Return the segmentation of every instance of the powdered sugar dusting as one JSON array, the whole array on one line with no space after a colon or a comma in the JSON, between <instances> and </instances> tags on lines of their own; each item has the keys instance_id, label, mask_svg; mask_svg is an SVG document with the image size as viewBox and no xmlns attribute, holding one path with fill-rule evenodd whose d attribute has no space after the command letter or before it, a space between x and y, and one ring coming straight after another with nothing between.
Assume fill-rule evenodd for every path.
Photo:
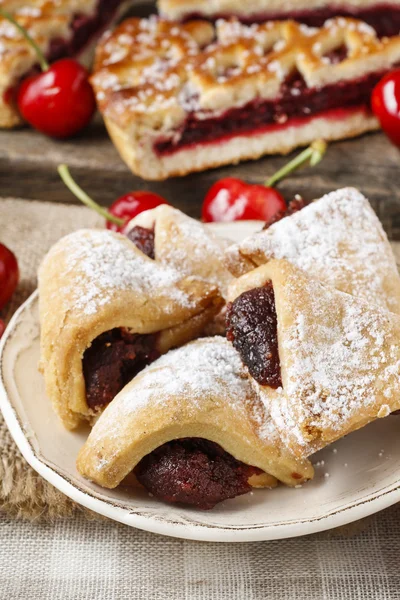
<instances>
[{"instance_id":1,"label":"powdered sugar dusting","mask_svg":"<svg viewBox=\"0 0 400 600\"><path fill-rule=\"evenodd\" d=\"M178 271L159 264L144 256L131 242L121 235L99 230L82 230L66 236L49 252L47 260L56 261L58 256L64 263L66 284L58 292L61 297L65 294L72 309L87 315L95 314L101 306L106 305L111 299L116 290L137 290L143 293L154 294L161 293L169 298L175 303L185 307L190 307L191 301L187 294L176 287L182 276Z\"/></svg>"},{"instance_id":2,"label":"powdered sugar dusting","mask_svg":"<svg viewBox=\"0 0 400 600\"><path fill-rule=\"evenodd\" d=\"M138 225L147 228L155 228L155 242L156 260L179 270L182 274L193 275L218 287L224 296L227 292L227 287L233 278L225 265L225 251L230 244L229 241L217 236L203 223L186 215L177 209L167 205L162 205L156 208L142 213L130 221L127 230L131 229Z\"/></svg>"},{"instance_id":3,"label":"powdered sugar dusting","mask_svg":"<svg viewBox=\"0 0 400 600\"><path fill-rule=\"evenodd\" d=\"M227 405L243 414L243 419L251 419L259 432L260 438L279 443L278 435L272 421L266 413L250 383L245 369L237 352L226 339L219 337L202 339L175 350L170 351L144 370L136 384L135 380L123 390L109 406L92 431L91 440L93 444L105 435L109 438L114 436L118 438L120 424L148 406L158 412L159 407L171 402L173 397L179 396L184 399L184 410L193 412L194 420L199 411L203 410L204 404L208 397L214 398L215 406Z\"/></svg>"},{"instance_id":4,"label":"powdered sugar dusting","mask_svg":"<svg viewBox=\"0 0 400 600\"><path fill-rule=\"evenodd\" d=\"M281 84L291 71L298 70L310 88L353 77L354 71L365 74L377 69L382 70L397 62L399 54L395 39L378 39L374 29L350 19L334 18L318 29L288 21L277 21L245 25L234 19L218 20L215 26L201 20L178 24L153 17L149 19L128 19L104 40L98 53L97 70L93 78L98 99L109 116L116 118L123 114L132 122L143 119L146 124L150 112L155 120L163 123L163 134L179 135L178 127L190 113L201 119L203 113L216 115L231 107L244 105L256 98L276 98ZM323 54L325 49L331 50L343 45L347 46L347 56L342 62L347 63L350 59L351 69L343 68L343 64L331 64ZM109 87L109 73L119 75L114 91L124 89L124 94L113 94Z\"/></svg>"},{"instance_id":5,"label":"powdered sugar dusting","mask_svg":"<svg viewBox=\"0 0 400 600\"><path fill-rule=\"evenodd\" d=\"M266 230L259 233L244 241L239 247L240 251L244 256L248 256L258 264L262 264L273 258L284 258L324 283L400 314L400 283L395 260L390 245L379 221L366 198L354 188L345 188L328 194L300 211L276 223ZM229 253L237 252L236 246Z\"/></svg>"},{"instance_id":6,"label":"powdered sugar dusting","mask_svg":"<svg viewBox=\"0 0 400 600\"><path fill-rule=\"evenodd\" d=\"M378 308L374 309L362 301L346 294L328 289L315 280L307 282L292 275L285 285L284 310L292 312L293 324L284 327L280 333L281 358L285 363L283 393L271 402L271 414L284 438L303 447L306 455L376 418L385 416L400 405L400 347L398 341L400 330L400 318ZM304 304L299 308L299 296Z\"/></svg>"},{"instance_id":7,"label":"powdered sugar dusting","mask_svg":"<svg viewBox=\"0 0 400 600\"><path fill-rule=\"evenodd\" d=\"M224 251L230 243L217 237L200 222L187 216L180 211L172 208L173 229L177 235L169 237L170 230L160 231L160 238L163 245L162 261L180 270L187 275L194 275L214 284L225 294L232 278L224 263ZM156 227L156 237L158 232Z\"/></svg>"}]
</instances>

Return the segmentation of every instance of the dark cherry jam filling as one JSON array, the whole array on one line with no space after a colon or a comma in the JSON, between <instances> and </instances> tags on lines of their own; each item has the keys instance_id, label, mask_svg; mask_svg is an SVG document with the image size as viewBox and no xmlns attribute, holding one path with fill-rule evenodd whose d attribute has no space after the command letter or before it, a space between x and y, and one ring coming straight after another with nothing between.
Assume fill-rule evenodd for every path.
<instances>
[{"instance_id":1,"label":"dark cherry jam filling","mask_svg":"<svg viewBox=\"0 0 400 600\"><path fill-rule=\"evenodd\" d=\"M106 406L132 378L147 365L160 356L155 348L158 334L143 335L133 334L123 328L116 328L98 336L84 353L83 362L83 370L86 388L86 398L88 406L93 409Z\"/></svg>"},{"instance_id":2,"label":"dark cherry jam filling","mask_svg":"<svg viewBox=\"0 0 400 600\"><path fill-rule=\"evenodd\" d=\"M308 88L300 74L296 72L282 83L279 97L275 100L255 100L243 107L230 109L220 116L198 119L195 113L189 114L185 121L172 139L159 139L154 146L155 152L161 155L170 154L183 147L230 137L234 135L246 134L274 126L284 126L290 120L303 120L319 114L346 109L369 108L372 90L384 74L383 72L369 74L351 81L342 81L319 88ZM342 46L335 51L328 54L326 58L333 62L340 62L345 51Z\"/></svg>"},{"instance_id":3,"label":"dark cherry jam filling","mask_svg":"<svg viewBox=\"0 0 400 600\"><path fill-rule=\"evenodd\" d=\"M232 303L228 304L226 317L227 325L227 337L239 353L243 362L247 367L252 377L259 383L276 389L282 385L281 380L280 362L278 348L277 321L273 284L269 282L263 287L253 289L243 293Z\"/></svg>"},{"instance_id":4,"label":"dark cherry jam filling","mask_svg":"<svg viewBox=\"0 0 400 600\"><path fill-rule=\"evenodd\" d=\"M358 7L347 7L345 1L342 6L327 7L318 9L308 10L291 11L290 15L279 13L270 13L266 12L240 17L241 21L249 24L257 22L262 22L270 20L280 20L290 18L301 22L309 26L320 27L324 24L326 20L338 16L342 16L356 18L365 22L375 29L379 37L397 35L400 30L400 6L389 3L379 3L375 6L370 8ZM205 18L200 13L193 13L186 19L195 18ZM225 14L220 14L216 18L228 18L233 15Z\"/></svg>"},{"instance_id":5,"label":"dark cherry jam filling","mask_svg":"<svg viewBox=\"0 0 400 600\"><path fill-rule=\"evenodd\" d=\"M168 442L143 458L134 470L137 479L145 488L157 498L170 503L181 503L206 510L213 508L219 502L245 494L252 489L248 481L251 476L261 472L258 468L246 465L223 450L219 445L207 440L199 438L184 438L179 440Z\"/></svg>"},{"instance_id":6,"label":"dark cherry jam filling","mask_svg":"<svg viewBox=\"0 0 400 600\"><path fill-rule=\"evenodd\" d=\"M138 249L151 259L155 260L155 234L154 229L150 229L139 226L136 226L127 233L127 237L135 244Z\"/></svg>"},{"instance_id":7,"label":"dark cherry jam filling","mask_svg":"<svg viewBox=\"0 0 400 600\"><path fill-rule=\"evenodd\" d=\"M295 213L303 209L306 205L305 201L302 197L298 196L291 201L290 201L286 210L279 211L268 221L266 223L263 228L264 231L270 227L270 226L286 217L290 216Z\"/></svg>"}]
</instances>

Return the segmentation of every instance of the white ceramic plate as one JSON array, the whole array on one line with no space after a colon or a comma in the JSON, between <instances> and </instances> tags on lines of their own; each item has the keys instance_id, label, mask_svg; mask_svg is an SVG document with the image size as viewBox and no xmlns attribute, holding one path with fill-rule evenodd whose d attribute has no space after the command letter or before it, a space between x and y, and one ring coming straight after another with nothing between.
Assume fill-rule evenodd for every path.
<instances>
[{"instance_id":1,"label":"white ceramic plate","mask_svg":"<svg viewBox=\"0 0 400 600\"><path fill-rule=\"evenodd\" d=\"M38 297L35 292L15 315L2 339L0 347L0 405L11 433L24 457L35 470L57 488L78 503L98 513L131 526L162 534L190 539L213 541L246 541L275 539L303 535L340 526L367 516L400 501L400 417L392 416L376 422L319 453L313 459L316 469L315 479L299 489L291 489L281 486L274 490L259 490L236 499L224 502L211 511L206 512L160 503L143 492L133 494L123 489L105 490L84 480L75 469L75 458L89 431L67 432L53 412L45 393L43 381L37 369L39 349ZM213 226L222 236L238 240L260 227L260 223L243 222Z\"/></svg>"}]
</instances>

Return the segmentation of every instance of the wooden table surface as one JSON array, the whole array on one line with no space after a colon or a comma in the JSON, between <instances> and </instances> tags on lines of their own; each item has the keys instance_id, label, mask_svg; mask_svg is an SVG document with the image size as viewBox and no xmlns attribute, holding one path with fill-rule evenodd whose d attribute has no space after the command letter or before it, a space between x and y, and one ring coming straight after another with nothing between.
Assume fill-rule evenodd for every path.
<instances>
[{"instance_id":1,"label":"wooden table surface","mask_svg":"<svg viewBox=\"0 0 400 600\"><path fill-rule=\"evenodd\" d=\"M134 189L149 189L164 195L171 203L192 216L198 217L205 193L217 179L227 176L237 176L249 181L260 183L288 160L286 157L267 157L261 160L168 180L164 182L146 182L132 175L120 158L108 137L100 119L96 119L92 126L74 140L60 142L43 137L38 133L28 129L0 132L0 175L1 195L68 203L77 202L58 177L56 166L64 162L70 165L72 173L81 186L99 203L107 205L120 195ZM400 153L380 132L352 140L331 144L323 160L317 167L301 170L280 184L279 188L288 200L298 192L308 199L316 198L325 193L343 186L355 186L367 195L390 237L400 241Z\"/></svg>"},{"instance_id":2,"label":"wooden table surface","mask_svg":"<svg viewBox=\"0 0 400 600\"><path fill-rule=\"evenodd\" d=\"M108 205L119 196L133 189L145 189L152 190L166 197L171 203L192 216L198 217L205 194L211 185L221 177L234 176L253 182L261 183L285 163L288 159L284 157L267 157L261 160L166 181L160 183L146 182L132 175L120 158L108 137L98 114L93 124L77 138L67 141L53 141L27 128L13 131L0 131L0 195L68 203L78 203L59 179L56 168L59 163L67 163L79 184L100 204ZM324 160L315 168L302 170L280 184L279 188L289 201L297 192L309 200L316 198L325 193L344 186L357 186L370 200L390 238L400 240L400 152L380 133L330 145ZM145 16L154 10L154 3L150 0L139 0L131 11L134 15Z\"/></svg>"}]
</instances>

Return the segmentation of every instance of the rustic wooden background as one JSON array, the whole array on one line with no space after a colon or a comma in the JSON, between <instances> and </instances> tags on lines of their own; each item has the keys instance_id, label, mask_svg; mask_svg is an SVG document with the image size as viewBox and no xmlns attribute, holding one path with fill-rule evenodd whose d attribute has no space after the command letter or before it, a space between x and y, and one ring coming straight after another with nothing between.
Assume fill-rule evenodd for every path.
<instances>
[{"instance_id":1,"label":"rustic wooden background","mask_svg":"<svg viewBox=\"0 0 400 600\"><path fill-rule=\"evenodd\" d=\"M59 179L56 169L57 164L64 162L70 165L72 173L81 186L99 203L107 205L122 194L134 189L150 189L165 196L170 202L190 215L198 218L205 193L213 183L221 177L234 176L259 184L289 159L282 157L270 157L254 162L247 162L235 167L229 167L157 183L144 181L130 173L111 143L99 116L93 124L75 139L61 142L48 139L29 129L0 132L0 195L69 203L77 202ZM302 170L280 184L279 188L288 200L298 192L307 199L312 199L339 187L351 185L359 188L370 199L390 238L400 240L400 153L381 132L330 145L323 161L315 168ZM133 12L143 15L148 13L151 2L139 2Z\"/></svg>"}]
</instances>

